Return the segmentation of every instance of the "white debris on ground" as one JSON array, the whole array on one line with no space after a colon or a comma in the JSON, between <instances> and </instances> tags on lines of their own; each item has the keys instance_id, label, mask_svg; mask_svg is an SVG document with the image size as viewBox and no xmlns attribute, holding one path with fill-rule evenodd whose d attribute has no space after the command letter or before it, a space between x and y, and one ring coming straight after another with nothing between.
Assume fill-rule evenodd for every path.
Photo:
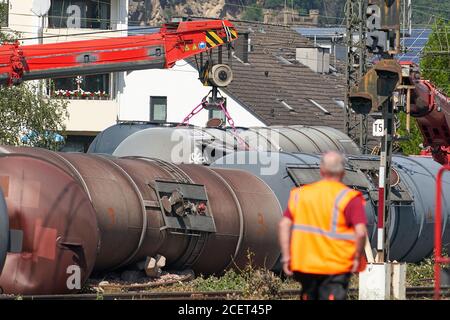
<instances>
[{"instance_id":1,"label":"white debris on ground","mask_svg":"<svg viewBox=\"0 0 450 320\"><path fill-rule=\"evenodd\" d=\"M106 291L125 291L140 290L167 285L194 279L194 274L192 270L176 271L168 272L162 271L160 277L147 277L144 271L130 270L126 270L121 273L115 272L107 274L101 279L90 278L87 284L87 288L91 291L99 293L103 293Z\"/></svg>"}]
</instances>

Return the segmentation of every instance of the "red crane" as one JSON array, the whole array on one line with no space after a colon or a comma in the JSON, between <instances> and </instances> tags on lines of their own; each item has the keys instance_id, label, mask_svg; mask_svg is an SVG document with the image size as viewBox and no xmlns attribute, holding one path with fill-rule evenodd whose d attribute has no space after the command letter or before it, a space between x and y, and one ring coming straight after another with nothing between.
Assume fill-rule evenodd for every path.
<instances>
[{"instance_id":1,"label":"red crane","mask_svg":"<svg viewBox=\"0 0 450 320\"><path fill-rule=\"evenodd\" d=\"M3 44L0 48L0 84L7 85L14 85L26 80L51 78L103 73L157 68L158 69L173 67L176 61L185 59L201 53L208 52L214 47L229 44L237 38L237 32L231 22L224 20L201 20L197 21L186 21L165 24L157 33L152 34L110 38L98 40L90 40L33 45ZM214 77L219 76L202 70L201 75L202 82L215 86ZM223 83L223 77L232 75L223 73L224 69L218 68L209 62L207 70L221 72L219 79ZM202 79L202 75L206 75L207 79ZM232 71L227 68L225 73Z\"/></svg>"},{"instance_id":2,"label":"red crane","mask_svg":"<svg viewBox=\"0 0 450 320\"><path fill-rule=\"evenodd\" d=\"M407 62L402 64L409 72L409 76L405 81L414 86L414 90L411 91L411 116L415 117L424 140L424 145L425 149L421 154L428 155L432 155L434 160L444 165L450 163L450 98L440 91L431 81L420 78L420 74L416 65Z\"/></svg>"}]
</instances>

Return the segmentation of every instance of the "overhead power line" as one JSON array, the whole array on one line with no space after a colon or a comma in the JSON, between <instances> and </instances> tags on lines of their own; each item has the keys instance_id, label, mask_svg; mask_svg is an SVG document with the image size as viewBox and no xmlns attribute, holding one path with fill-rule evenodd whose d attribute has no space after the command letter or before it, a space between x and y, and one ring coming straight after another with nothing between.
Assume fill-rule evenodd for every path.
<instances>
[{"instance_id":1,"label":"overhead power line","mask_svg":"<svg viewBox=\"0 0 450 320\"><path fill-rule=\"evenodd\" d=\"M441 8L434 8L430 6L423 6L412 3L412 7L415 8L420 8L431 11L448 12L450 15L450 9L448 10Z\"/></svg>"},{"instance_id":2,"label":"overhead power line","mask_svg":"<svg viewBox=\"0 0 450 320\"><path fill-rule=\"evenodd\" d=\"M89 32L81 33L77 33L62 35L65 37L70 37L79 36L90 35L103 34L121 32L135 31L142 30L153 30L158 28L152 27L140 27L138 28L128 29L104 30ZM17 40L32 40L41 39L56 38L61 36L59 35L50 35L52 36L34 37L20 38Z\"/></svg>"}]
</instances>

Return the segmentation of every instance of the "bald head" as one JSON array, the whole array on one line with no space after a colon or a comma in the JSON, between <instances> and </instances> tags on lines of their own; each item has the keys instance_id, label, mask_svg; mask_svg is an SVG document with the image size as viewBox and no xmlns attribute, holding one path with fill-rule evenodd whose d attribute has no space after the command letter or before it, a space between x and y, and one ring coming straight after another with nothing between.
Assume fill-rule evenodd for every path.
<instances>
[{"instance_id":1,"label":"bald head","mask_svg":"<svg viewBox=\"0 0 450 320\"><path fill-rule=\"evenodd\" d=\"M320 171L322 176L325 178L330 178L339 180L343 180L342 179L345 173L345 159L343 155L339 152L335 151L330 151L323 154L321 160Z\"/></svg>"}]
</instances>

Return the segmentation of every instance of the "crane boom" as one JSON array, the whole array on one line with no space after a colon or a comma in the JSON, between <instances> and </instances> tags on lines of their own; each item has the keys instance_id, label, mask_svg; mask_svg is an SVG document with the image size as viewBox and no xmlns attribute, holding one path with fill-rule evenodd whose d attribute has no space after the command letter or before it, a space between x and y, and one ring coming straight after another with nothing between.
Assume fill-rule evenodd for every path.
<instances>
[{"instance_id":1,"label":"crane boom","mask_svg":"<svg viewBox=\"0 0 450 320\"><path fill-rule=\"evenodd\" d=\"M232 23L226 20L199 20L164 24L158 33L152 34L79 41L34 45L4 44L0 46L0 85L13 85L28 80L51 78L134 70L172 68L176 62L209 50L215 47L230 43L237 38L237 33Z\"/></svg>"}]
</instances>

